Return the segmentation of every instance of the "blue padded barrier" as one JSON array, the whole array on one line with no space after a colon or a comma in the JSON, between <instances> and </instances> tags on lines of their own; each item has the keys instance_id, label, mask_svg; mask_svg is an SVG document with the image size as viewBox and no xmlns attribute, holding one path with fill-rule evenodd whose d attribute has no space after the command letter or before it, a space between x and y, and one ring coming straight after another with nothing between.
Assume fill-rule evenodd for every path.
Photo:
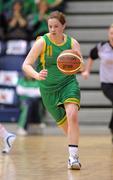
<instances>
[{"instance_id":1,"label":"blue padded barrier","mask_svg":"<svg viewBox=\"0 0 113 180\"><path fill-rule=\"evenodd\" d=\"M28 43L22 40L17 40L13 41L8 41L6 42L0 41L0 71L3 72L4 71L8 72L17 71L19 75L22 74L22 65L26 55L28 52L27 48L28 44ZM20 109L19 108L19 101L18 96L16 92L16 86L13 87L12 84L2 84L1 82L0 89L0 93L1 99L0 104L0 122L13 122L17 121L19 114ZM10 94L11 92L10 93L11 88L14 92L14 97L11 103L7 96L9 96L6 91L9 90ZM5 102L3 98L4 98L4 97L8 99ZM3 91L1 90L2 88L3 90ZM5 77L4 78L5 80Z\"/></svg>"},{"instance_id":2,"label":"blue padded barrier","mask_svg":"<svg viewBox=\"0 0 113 180\"><path fill-rule=\"evenodd\" d=\"M14 107L16 108L12 107L0 106L0 122L16 122L18 120L19 114L20 111L18 107Z\"/></svg>"}]
</instances>

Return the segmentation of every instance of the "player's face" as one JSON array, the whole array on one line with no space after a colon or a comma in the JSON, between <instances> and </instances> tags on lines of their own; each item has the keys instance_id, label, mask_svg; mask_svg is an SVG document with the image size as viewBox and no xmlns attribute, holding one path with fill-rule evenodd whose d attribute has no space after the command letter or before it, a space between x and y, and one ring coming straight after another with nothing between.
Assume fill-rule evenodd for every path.
<instances>
[{"instance_id":1,"label":"player's face","mask_svg":"<svg viewBox=\"0 0 113 180\"><path fill-rule=\"evenodd\" d=\"M48 26L50 34L54 36L58 36L63 33L65 26L66 25L62 25L58 19L54 18L50 19L48 21Z\"/></svg>"},{"instance_id":2,"label":"player's face","mask_svg":"<svg viewBox=\"0 0 113 180\"><path fill-rule=\"evenodd\" d=\"M108 35L109 40L112 46L113 46L113 28L112 26L109 30Z\"/></svg>"}]
</instances>

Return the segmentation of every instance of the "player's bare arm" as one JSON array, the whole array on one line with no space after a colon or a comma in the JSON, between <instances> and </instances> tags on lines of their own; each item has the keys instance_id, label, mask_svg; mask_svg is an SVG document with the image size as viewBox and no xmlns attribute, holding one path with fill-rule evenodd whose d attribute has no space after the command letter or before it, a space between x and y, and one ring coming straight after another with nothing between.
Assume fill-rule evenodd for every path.
<instances>
[{"instance_id":1,"label":"player's bare arm","mask_svg":"<svg viewBox=\"0 0 113 180\"><path fill-rule=\"evenodd\" d=\"M23 70L26 74L27 75L31 77L36 79L37 80L45 80L45 79L47 75L47 70L45 69L41 70L39 73L35 71L34 67L33 69L33 64L34 64L38 57L41 53L43 49L44 45L44 40L41 38L37 40L34 44L32 48L28 54L23 64L22 68Z\"/></svg>"},{"instance_id":2,"label":"player's bare arm","mask_svg":"<svg viewBox=\"0 0 113 180\"><path fill-rule=\"evenodd\" d=\"M93 62L92 58L89 57L87 61L87 63L85 67L83 73L82 71L82 75L84 79L88 79L91 71L94 60Z\"/></svg>"}]
</instances>

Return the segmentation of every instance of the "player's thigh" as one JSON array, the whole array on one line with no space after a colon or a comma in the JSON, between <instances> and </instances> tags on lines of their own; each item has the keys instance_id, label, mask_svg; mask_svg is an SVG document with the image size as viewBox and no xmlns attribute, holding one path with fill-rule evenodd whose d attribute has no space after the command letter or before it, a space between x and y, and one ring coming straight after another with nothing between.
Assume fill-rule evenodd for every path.
<instances>
[{"instance_id":1,"label":"player's thigh","mask_svg":"<svg viewBox=\"0 0 113 180\"><path fill-rule=\"evenodd\" d=\"M63 104L67 103L71 103L76 104L79 108L80 106L80 89L79 85L76 81L72 81L72 82L68 84L63 88L62 87L61 93L60 97L61 95L61 101Z\"/></svg>"},{"instance_id":2,"label":"player's thigh","mask_svg":"<svg viewBox=\"0 0 113 180\"><path fill-rule=\"evenodd\" d=\"M49 112L52 116L53 117L57 124L58 125L64 124L63 123L66 119L66 113L64 108L56 106L50 108L49 105L47 108Z\"/></svg>"},{"instance_id":3,"label":"player's thigh","mask_svg":"<svg viewBox=\"0 0 113 180\"><path fill-rule=\"evenodd\" d=\"M59 126L59 122L60 123L64 120L65 116L66 113L64 108L63 107L59 107L58 104L59 100L58 93L56 92L52 93L42 93L42 96L43 102L45 106L49 113L50 113L57 123Z\"/></svg>"}]
</instances>

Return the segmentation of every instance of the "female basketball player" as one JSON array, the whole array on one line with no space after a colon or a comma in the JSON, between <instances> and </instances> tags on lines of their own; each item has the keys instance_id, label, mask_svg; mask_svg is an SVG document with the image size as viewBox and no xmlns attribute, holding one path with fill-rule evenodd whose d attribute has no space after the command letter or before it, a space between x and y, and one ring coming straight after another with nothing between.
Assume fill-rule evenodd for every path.
<instances>
[{"instance_id":1,"label":"female basketball player","mask_svg":"<svg viewBox=\"0 0 113 180\"><path fill-rule=\"evenodd\" d=\"M16 138L16 135L12 133L9 133L6 129L1 123L0 125L0 136L3 140L4 144L4 149L3 147L2 153L9 153Z\"/></svg>"},{"instance_id":2,"label":"female basketball player","mask_svg":"<svg viewBox=\"0 0 113 180\"><path fill-rule=\"evenodd\" d=\"M104 94L112 103L113 106L113 24L109 27L108 34L108 41L104 42L101 42L95 47L90 51L90 53L87 64L86 65L85 70L86 71L82 72L82 76L86 79L88 78L94 61L96 59L100 59L100 77L101 87ZM113 141L113 114L112 112L111 122L110 120L109 127L110 128L112 135L112 143Z\"/></svg>"},{"instance_id":3,"label":"female basketball player","mask_svg":"<svg viewBox=\"0 0 113 180\"><path fill-rule=\"evenodd\" d=\"M68 167L71 169L80 169L81 165L78 158L78 150L79 134L78 111L80 107L80 88L75 75L70 75L72 76L65 75L59 71L57 67L56 62L58 56L63 50L70 49L77 50L80 54L80 46L78 42L74 39L64 34L64 31L66 23L65 16L60 12L56 11L51 13L48 19L48 24L49 32L36 41L26 58L23 64L23 69L25 73L39 81L41 94L42 96L43 102L47 109L56 121L57 125L62 128L68 139L69 155ZM37 64L37 68L36 70L32 67L36 60Z\"/></svg>"}]
</instances>

